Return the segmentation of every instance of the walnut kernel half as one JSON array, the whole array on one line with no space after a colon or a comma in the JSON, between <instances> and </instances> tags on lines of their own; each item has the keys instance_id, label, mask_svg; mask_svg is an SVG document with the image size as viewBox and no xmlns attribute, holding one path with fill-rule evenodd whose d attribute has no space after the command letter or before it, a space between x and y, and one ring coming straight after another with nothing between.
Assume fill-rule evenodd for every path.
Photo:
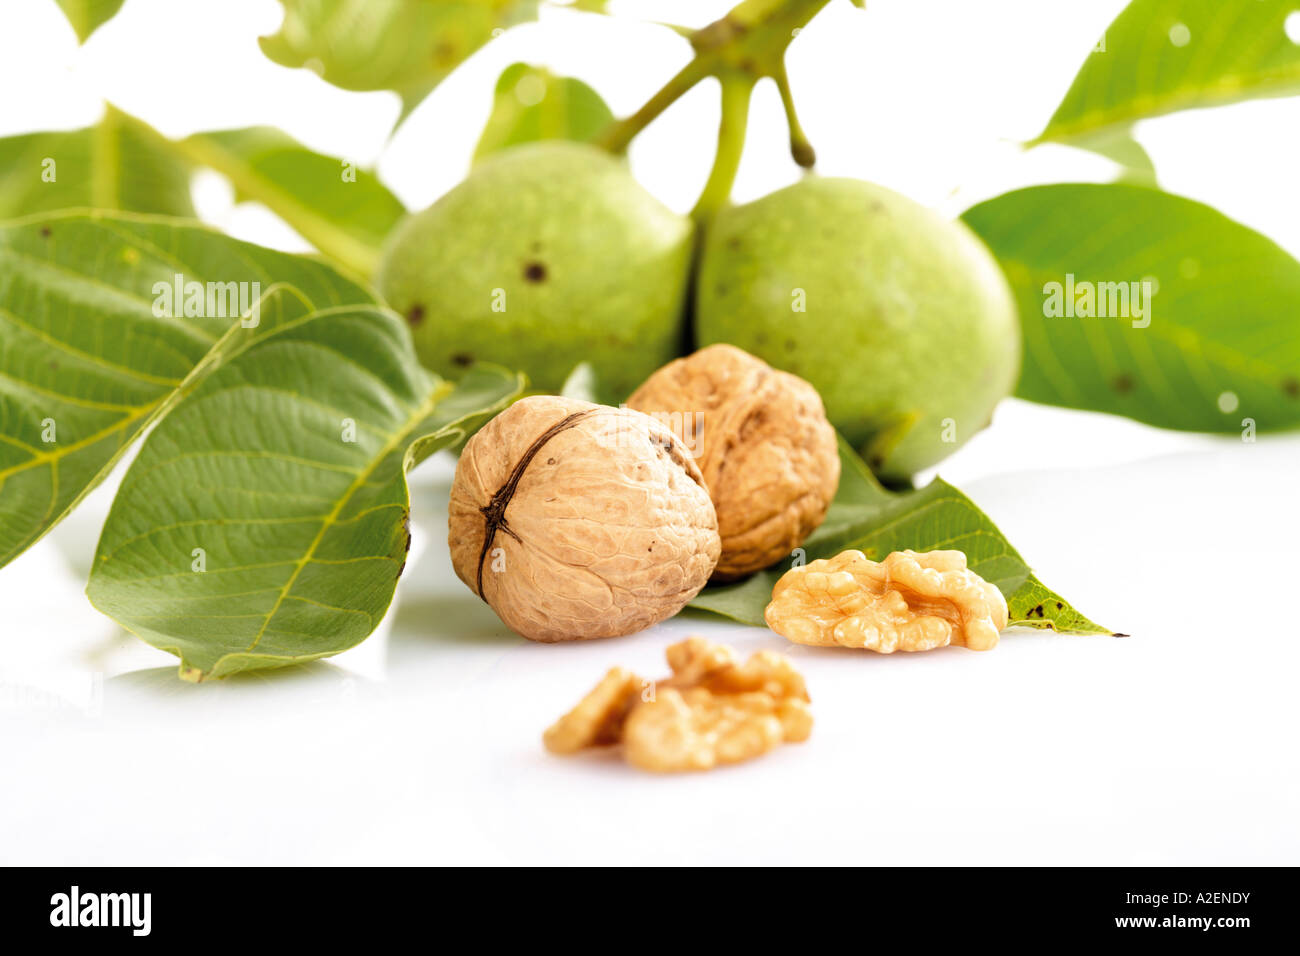
<instances>
[{"instance_id":1,"label":"walnut kernel half","mask_svg":"<svg viewBox=\"0 0 1300 956\"><path fill-rule=\"evenodd\" d=\"M659 772L699 770L750 759L787 742L801 742L809 737L813 724L805 682L784 656L766 650L755 653L742 665L732 649L696 637L674 644L666 650L673 676L658 682L650 699L642 699L642 681L621 668L612 669L583 701L546 731L543 742L552 753L567 754L592 746L621 742L627 762L644 769Z\"/></svg>"},{"instance_id":2,"label":"walnut kernel half","mask_svg":"<svg viewBox=\"0 0 1300 956\"><path fill-rule=\"evenodd\" d=\"M927 650L950 645L985 651L996 646L1009 617L1006 600L998 589L967 568L966 557L961 551L894 552L878 563L853 549L830 558L817 560L785 573L776 584L764 617L771 628L796 643L864 648L884 653Z\"/></svg>"},{"instance_id":3,"label":"walnut kernel half","mask_svg":"<svg viewBox=\"0 0 1300 956\"><path fill-rule=\"evenodd\" d=\"M655 700L641 704L630 714L624 729L625 755L629 763L646 770L661 772L710 769L717 765L744 761L772 750L785 740L783 724L778 714L778 701L763 693L716 695L700 686L681 691L668 687L659 692Z\"/></svg>"},{"instance_id":4,"label":"walnut kernel half","mask_svg":"<svg viewBox=\"0 0 1300 956\"><path fill-rule=\"evenodd\" d=\"M622 668L611 669L596 687L576 706L548 729L544 735L544 744L549 751L558 754L570 754L589 747L616 743L621 739L625 719L640 691L641 681L636 675Z\"/></svg>"}]
</instances>

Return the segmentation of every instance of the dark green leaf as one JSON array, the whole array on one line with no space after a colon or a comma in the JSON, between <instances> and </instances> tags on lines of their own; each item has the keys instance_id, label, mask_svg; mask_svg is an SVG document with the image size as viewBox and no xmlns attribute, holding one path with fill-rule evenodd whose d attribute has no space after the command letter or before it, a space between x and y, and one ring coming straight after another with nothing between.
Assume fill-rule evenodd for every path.
<instances>
[{"instance_id":1,"label":"dark green leaf","mask_svg":"<svg viewBox=\"0 0 1300 956\"><path fill-rule=\"evenodd\" d=\"M536 17L538 0L445 0L417 2L402 0L281 0L286 15L278 33L260 38L261 50L273 61L286 67L310 67L330 83L350 91L393 90L402 97L404 117L455 67L493 37L495 31Z\"/></svg>"},{"instance_id":2,"label":"dark green leaf","mask_svg":"<svg viewBox=\"0 0 1300 956\"><path fill-rule=\"evenodd\" d=\"M1008 601L1011 626L1052 627L1065 632L1104 634L1110 632L1082 616L1059 596L1045 588L991 520L963 494L940 479L917 491L895 494L880 486L857 454L841 439L841 485L826 521L803 545L807 560L829 557L848 549L860 550L870 559L880 561L890 552L907 549L921 551L953 549L964 552L970 568L1000 589ZM789 562L739 583L706 589L689 605L757 626L764 626L763 613L778 578L791 567Z\"/></svg>"},{"instance_id":3,"label":"dark green leaf","mask_svg":"<svg viewBox=\"0 0 1300 956\"><path fill-rule=\"evenodd\" d=\"M558 76L543 68L517 63L503 71L496 86L492 113L476 148L474 156L475 161L491 153L517 144L541 140L558 139L586 142L593 140L613 119L612 111L594 89L577 79Z\"/></svg>"},{"instance_id":4,"label":"dark green leaf","mask_svg":"<svg viewBox=\"0 0 1300 956\"><path fill-rule=\"evenodd\" d=\"M514 374L478 365L455 387L420 368L404 321L380 307L353 306L310 314L261 332L251 345L214 372L151 433L124 480L102 533L87 593L95 605L142 639L181 658L181 677L194 680L318 659L352 647L373 632L390 604L409 546L407 472L424 457L455 442L517 394L522 384Z\"/></svg>"},{"instance_id":5,"label":"dark green leaf","mask_svg":"<svg viewBox=\"0 0 1300 956\"><path fill-rule=\"evenodd\" d=\"M1025 358L1017 395L1043 403L1114 413L1161 427L1238 433L1247 417L1261 430L1300 426L1300 264L1273 242L1200 203L1151 189L1114 184L1041 186L1012 192L972 208L963 217L996 254L1017 294L1025 339ZM1109 318L1079 316L1089 301L1095 314L1104 301ZM1145 299L1145 317L1133 304Z\"/></svg>"},{"instance_id":6,"label":"dark green leaf","mask_svg":"<svg viewBox=\"0 0 1300 956\"><path fill-rule=\"evenodd\" d=\"M239 288L244 289L262 324L272 324L316 309L374 302L373 295L323 264L235 241L201 226L136 216L93 214L52 216L0 226L0 566L14 558L55 525L96 484L144 428L170 410L218 362L246 345L254 330L241 327L245 303L237 301ZM237 289L235 299L221 297L202 309L208 314L186 316L183 308L164 309L160 298L180 274L186 282L246 283Z\"/></svg>"},{"instance_id":7,"label":"dark green leaf","mask_svg":"<svg viewBox=\"0 0 1300 956\"><path fill-rule=\"evenodd\" d=\"M190 169L183 158L166 139L147 125L110 106L96 126L68 132L43 132L0 139L0 220L37 213L77 208L154 213L185 217L195 215L190 196Z\"/></svg>"},{"instance_id":8,"label":"dark green leaf","mask_svg":"<svg viewBox=\"0 0 1300 956\"><path fill-rule=\"evenodd\" d=\"M400 201L371 173L339 159L311 151L275 128L257 127L193 135L177 145L197 164L211 167L231 181L239 200L258 201L283 219L323 253L361 276L370 276L377 261L379 247L405 210Z\"/></svg>"},{"instance_id":9,"label":"dark green leaf","mask_svg":"<svg viewBox=\"0 0 1300 956\"><path fill-rule=\"evenodd\" d=\"M80 42L84 43L95 30L114 16L120 9L125 0L56 0L72 26Z\"/></svg>"},{"instance_id":10,"label":"dark green leaf","mask_svg":"<svg viewBox=\"0 0 1300 956\"><path fill-rule=\"evenodd\" d=\"M1134 0L1107 29L1102 45L1091 53L1039 140L1067 142L1103 131L1125 131L1136 120L1192 108L1219 105L1250 98L1288 95L1300 92L1300 45L1287 34L1287 21L1296 14L1296 4L1279 0Z\"/></svg>"}]
</instances>

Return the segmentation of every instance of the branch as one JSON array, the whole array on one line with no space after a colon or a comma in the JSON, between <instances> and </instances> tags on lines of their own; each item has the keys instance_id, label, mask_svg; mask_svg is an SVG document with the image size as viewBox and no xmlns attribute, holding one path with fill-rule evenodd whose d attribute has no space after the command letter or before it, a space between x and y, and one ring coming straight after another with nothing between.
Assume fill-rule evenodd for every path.
<instances>
[{"instance_id":1,"label":"branch","mask_svg":"<svg viewBox=\"0 0 1300 956\"><path fill-rule=\"evenodd\" d=\"M698 221L709 217L728 200L743 148L750 98L754 84L763 77L771 77L778 85L789 127L792 156L799 165L808 169L815 163L815 153L797 118L784 61L786 50L797 33L827 4L828 0L743 0L726 15L689 36L696 56L630 117L613 122L594 142L617 155L625 152L632 139L676 101L706 77L717 77L721 84L723 103L717 155L708 181L693 213Z\"/></svg>"}]
</instances>

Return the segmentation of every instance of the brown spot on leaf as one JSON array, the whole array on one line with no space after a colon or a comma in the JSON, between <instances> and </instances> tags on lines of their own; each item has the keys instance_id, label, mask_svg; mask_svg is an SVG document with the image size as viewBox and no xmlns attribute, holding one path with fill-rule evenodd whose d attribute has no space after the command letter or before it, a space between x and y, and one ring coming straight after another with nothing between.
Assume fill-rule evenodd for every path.
<instances>
[{"instance_id":1,"label":"brown spot on leaf","mask_svg":"<svg viewBox=\"0 0 1300 956\"><path fill-rule=\"evenodd\" d=\"M423 322L425 315L425 309L423 305L417 303L412 305L407 311L405 316L408 322L411 327L417 327Z\"/></svg>"},{"instance_id":2,"label":"brown spot on leaf","mask_svg":"<svg viewBox=\"0 0 1300 956\"><path fill-rule=\"evenodd\" d=\"M433 49L432 58L435 65L441 67L446 67L456 62L457 58L457 50L455 45L449 42L443 41L437 44Z\"/></svg>"},{"instance_id":3,"label":"brown spot on leaf","mask_svg":"<svg viewBox=\"0 0 1300 956\"><path fill-rule=\"evenodd\" d=\"M1133 389L1135 384L1132 376L1127 373L1122 373L1113 380L1112 385L1114 390L1121 395L1130 393Z\"/></svg>"},{"instance_id":4,"label":"brown spot on leaf","mask_svg":"<svg viewBox=\"0 0 1300 956\"><path fill-rule=\"evenodd\" d=\"M461 352L453 354L450 358L453 364L462 368L468 367L474 363L475 359L473 355L469 353Z\"/></svg>"},{"instance_id":5,"label":"brown spot on leaf","mask_svg":"<svg viewBox=\"0 0 1300 956\"><path fill-rule=\"evenodd\" d=\"M1300 398L1300 381L1293 377L1283 381L1282 386L1283 392L1290 398Z\"/></svg>"},{"instance_id":6,"label":"brown spot on leaf","mask_svg":"<svg viewBox=\"0 0 1300 956\"><path fill-rule=\"evenodd\" d=\"M545 264L537 261L527 263L524 269L523 275L526 281L536 284L544 282L547 278L548 273Z\"/></svg>"},{"instance_id":7,"label":"brown spot on leaf","mask_svg":"<svg viewBox=\"0 0 1300 956\"><path fill-rule=\"evenodd\" d=\"M53 231L47 226L42 226L40 230L40 235L46 238L50 237Z\"/></svg>"},{"instance_id":8,"label":"brown spot on leaf","mask_svg":"<svg viewBox=\"0 0 1300 956\"><path fill-rule=\"evenodd\" d=\"M406 566L412 542L412 538L410 530L410 512L407 508L403 513L402 522L402 527L405 534L405 539L403 547L403 559L396 574L396 578L400 578Z\"/></svg>"}]
</instances>

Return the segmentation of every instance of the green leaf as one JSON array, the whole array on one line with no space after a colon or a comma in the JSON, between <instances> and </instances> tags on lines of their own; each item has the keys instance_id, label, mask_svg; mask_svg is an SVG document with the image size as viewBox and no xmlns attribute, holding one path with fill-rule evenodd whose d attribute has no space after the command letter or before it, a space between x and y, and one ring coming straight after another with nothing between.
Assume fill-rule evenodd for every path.
<instances>
[{"instance_id":1,"label":"green leaf","mask_svg":"<svg viewBox=\"0 0 1300 956\"><path fill-rule=\"evenodd\" d=\"M556 139L590 142L613 120L613 113L597 92L581 80L558 76L543 68L517 63L505 69L496 83L493 109L473 156L476 162L490 153L526 142Z\"/></svg>"},{"instance_id":2,"label":"green leaf","mask_svg":"<svg viewBox=\"0 0 1300 956\"><path fill-rule=\"evenodd\" d=\"M69 132L42 132L0 139L0 220L37 213L77 208L154 213L185 217L195 216L190 196L190 169L168 140L145 124L108 105L101 121L95 126Z\"/></svg>"},{"instance_id":3,"label":"green leaf","mask_svg":"<svg viewBox=\"0 0 1300 956\"><path fill-rule=\"evenodd\" d=\"M1120 173L1115 181L1137 185L1157 187L1157 178L1154 162L1143 146L1126 131L1118 131L1111 135L1082 140L1071 144L1107 158L1121 167Z\"/></svg>"},{"instance_id":4,"label":"green leaf","mask_svg":"<svg viewBox=\"0 0 1300 956\"><path fill-rule=\"evenodd\" d=\"M120 9L125 0L56 0L72 26L80 42L84 43L95 30L114 16Z\"/></svg>"},{"instance_id":5,"label":"green leaf","mask_svg":"<svg viewBox=\"0 0 1300 956\"><path fill-rule=\"evenodd\" d=\"M1013 192L973 207L963 217L996 254L1017 295L1025 339L1025 358L1017 395L1043 403L1114 413L1168 428L1236 433L1248 417L1260 431L1300 426L1300 264L1273 242L1200 203L1155 190L1114 184L1041 186ZM1071 282L1076 316L1090 293L1095 313L1104 294L1107 318L1069 316Z\"/></svg>"},{"instance_id":6,"label":"green leaf","mask_svg":"<svg viewBox=\"0 0 1300 956\"><path fill-rule=\"evenodd\" d=\"M852 548L877 561L897 550L925 551L948 549L964 551L970 568L1000 589L1008 601L1010 626L1050 627L1068 633L1109 634L1108 630L1087 619L1033 576L1030 568L993 523L971 500L940 478L920 490L897 494L881 487L857 453L840 438L841 484L825 522L802 546L808 561L831 556ZM763 614L777 580L792 564L786 563L739 583L705 589L689 605L757 626L765 626Z\"/></svg>"},{"instance_id":7,"label":"green leaf","mask_svg":"<svg viewBox=\"0 0 1300 956\"><path fill-rule=\"evenodd\" d=\"M582 362L575 366L563 383L559 394L565 397L598 404L598 382L594 367L588 362Z\"/></svg>"},{"instance_id":8,"label":"green leaf","mask_svg":"<svg viewBox=\"0 0 1300 956\"><path fill-rule=\"evenodd\" d=\"M597 14L608 14L608 4L609 0L557 0L557 6L564 6L575 11Z\"/></svg>"},{"instance_id":9,"label":"green leaf","mask_svg":"<svg viewBox=\"0 0 1300 956\"><path fill-rule=\"evenodd\" d=\"M258 39L266 56L283 67L310 67L332 85L355 91L394 90L403 100L403 119L452 69L495 36L493 32L536 17L538 0L298 0L281 0L286 15L278 33Z\"/></svg>"},{"instance_id":10,"label":"green leaf","mask_svg":"<svg viewBox=\"0 0 1300 956\"><path fill-rule=\"evenodd\" d=\"M262 332L250 346L211 375L151 433L124 480L101 536L88 591L92 603L142 639L181 658L181 677L197 680L318 659L353 647L375 630L390 603L409 548L407 471L430 453L450 445L517 394L522 384L513 373L477 366L455 387L419 367L405 322L381 307L352 306L313 314Z\"/></svg>"},{"instance_id":11,"label":"green leaf","mask_svg":"<svg viewBox=\"0 0 1300 956\"><path fill-rule=\"evenodd\" d=\"M371 275L379 257L379 248L396 222L406 211L401 202L372 173L340 159L313 152L275 128L259 127L197 134L177 144L194 163L210 167L230 179L239 201L256 201L270 209L326 255L365 278Z\"/></svg>"},{"instance_id":12,"label":"green leaf","mask_svg":"<svg viewBox=\"0 0 1300 956\"><path fill-rule=\"evenodd\" d=\"M196 224L120 214L65 214L0 225L0 501L0 567L34 543L79 502L145 428L164 414L216 364L246 345L254 330L242 328L243 307L224 293L242 288L264 325L314 309L375 302L371 293L321 263L239 242ZM205 316L163 309L160 290L173 289L178 274L186 281L246 284L222 289Z\"/></svg>"},{"instance_id":13,"label":"green leaf","mask_svg":"<svg viewBox=\"0 0 1300 956\"><path fill-rule=\"evenodd\" d=\"M1284 96L1300 92L1300 44L1287 37L1286 22L1297 9L1294 3L1281 0L1134 0L1105 31L1104 48L1092 52L1038 141L1066 142L1106 131L1124 131L1138 120L1187 109L1220 105L1256 97Z\"/></svg>"},{"instance_id":14,"label":"green leaf","mask_svg":"<svg viewBox=\"0 0 1300 956\"><path fill-rule=\"evenodd\" d=\"M1063 633L1098 634L1112 633L1092 623L1032 575L1008 597L1009 618L1018 626L1053 629ZM1126 635L1116 633L1112 636L1122 637Z\"/></svg>"}]
</instances>

